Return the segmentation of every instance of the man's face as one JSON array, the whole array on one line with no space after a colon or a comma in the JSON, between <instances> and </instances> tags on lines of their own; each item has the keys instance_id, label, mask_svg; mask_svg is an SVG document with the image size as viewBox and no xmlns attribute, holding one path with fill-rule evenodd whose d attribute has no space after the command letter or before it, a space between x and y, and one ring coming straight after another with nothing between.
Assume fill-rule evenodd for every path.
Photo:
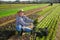
<instances>
[{"instance_id":1,"label":"man's face","mask_svg":"<svg viewBox=\"0 0 60 40\"><path fill-rule=\"evenodd\" d=\"M22 16L25 14L22 12L21 12L17 15Z\"/></svg>"}]
</instances>

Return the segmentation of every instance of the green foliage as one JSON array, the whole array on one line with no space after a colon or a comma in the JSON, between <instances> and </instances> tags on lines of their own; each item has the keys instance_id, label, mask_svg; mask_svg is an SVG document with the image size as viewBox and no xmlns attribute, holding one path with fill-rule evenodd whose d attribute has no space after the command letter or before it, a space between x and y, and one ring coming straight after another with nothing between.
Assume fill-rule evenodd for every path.
<instances>
[{"instance_id":1,"label":"green foliage","mask_svg":"<svg viewBox=\"0 0 60 40\"><path fill-rule=\"evenodd\" d=\"M38 19L35 19L33 23L35 27L36 25L37 27L38 22L39 24Z\"/></svg>"},{"instance_id":2,"label":"green foliage","mask_svg":"<svg viewBox=\"0 0 60 40\"><path fill-rule=\"evenodd\" d=\"M54 8L54 10L48 15L37 26L36 30L38 31L38 28L45 28L45 27L48 27L48 31L49 31L49 33L48 36L45 37L43 36L42 38L36 38L36 40L55 40L55 36L56 36L56 28L57 28L57 23L59 18L58 18L60 11L59 12L60 8L59 8L60 6L57 5L57 7ZM58 9L59 9L59 10Z\"/></svg>"},{"instance_id":3,"label":"green foliage","mask_svg":"<svg viewBox=\"0 0 60 40\"><path fill-rule=\"evenodd\" d=\"M48 5L46 4L39 4L33 5L29 4L28 6L27 3L25 7L25 5L21 6L23 5L19 5L22 7L17 7L17 8L13 6L12 9L9 7L6 9L7 5L5 8L5 10L2 10L1 5L0 8L1 8L0 11L0 18L3 17L16 14L18 10L19 12L20 9L24 9L25 11L33 9L42 7ZM3 8L5 6L4 4ZM2 5L3 5L3 4L2 3ZM29 7L29 5L30 5L30 6Z\"/></svg>"}]
</instances>

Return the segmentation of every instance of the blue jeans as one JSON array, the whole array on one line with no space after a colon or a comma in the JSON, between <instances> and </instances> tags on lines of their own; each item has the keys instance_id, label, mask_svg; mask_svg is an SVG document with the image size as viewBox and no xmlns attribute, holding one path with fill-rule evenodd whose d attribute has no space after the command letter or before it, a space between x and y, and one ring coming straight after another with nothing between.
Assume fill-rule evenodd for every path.
<instances>
[{"instance_id":1,"label":"blue jeans","mask_svg":"<svg viewBox=\"0 0 60 40\"><path fill-rule=\"evenodd\" d=\"M23 31L26 32L31 32L31 29L28 27L23 27L20 25L18 26L16 26L16 31L18 32L18 36L22 36Z\"/></svg>"},{"instance_id":2,"label":"blue jeans","mask_svg":"<svg viewBox=\"0 0 60 40\"><path fill-rule=\"evenodd\" d=\"M27 27L22 27L21 25L17 25L19 26L16 26L16 30L18 31L22 31L22 30L26 32L30 32L31 30L31 28Z\"/></svg>"},{"instance_id":3,"label":"blue jeans","mask_svg":"<svg viewBox=\"0 0 60 40\"><path fill-rule=\"evenodd\" d=\"M26 32L31 32L31 28L27 27L23 27L23 31Z\"/></svg>"}]
</instances>

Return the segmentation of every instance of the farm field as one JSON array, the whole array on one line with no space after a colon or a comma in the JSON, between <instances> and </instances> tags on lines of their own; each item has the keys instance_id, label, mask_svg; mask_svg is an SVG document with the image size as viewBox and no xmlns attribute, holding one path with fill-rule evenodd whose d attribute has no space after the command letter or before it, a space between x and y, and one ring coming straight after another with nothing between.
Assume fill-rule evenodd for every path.
<instances>
[{"instance_id":1,"label":"farm field","mask_svg":"<svg viewBox=\"0 0 60 40\"><path fill-rule=\"evenodd\" d=\"M40 28L48 27L49 33L47 37L44 37L40 39L43 40L55 40L56 32L57 24L60 11L56 10L59 9L60 6L59 6L52 12L50 13L52 14L50 14L41 21L40 24L38 24L37 28L40 27L38 28L42 27ZM56 14L55 15L55 13L56 13ZM38 38L38 40L39 40L39 39Z\"/></svg>"},{"instance_id":2,"label":"farm field","mask_svg":"<svg viewBox=\"0 0 60 40\"><path fill-rule=\"evenodd\" d=\"M11 17L12 19L9 19L8 21L3 21L3 23L0 23L1 30L4 31L4 30L9 30L9 31L13 30L16 33L15 31L17 30L15 30L15 26L16 26L15 21L16 19L15 19L15 15L17 13L17 11L19 11L20 9L24 9L26 13L25 15L34 20L36 19L38 19L38 21L39 23L37 24L36 28L35 28L36 30L35 31L39 31L39 28L44 28L47 27L48 30L48 35L47 36L43 36L43 37L36 37L36 39L35 40L60 40L59 37L60 37L59 34L60 34L60 31L57 30L60 30L59 28L60 28L60 4L55 4L53 6L49 6L49 4L16 4L16 5L15 4L12 4L12 7L11 8L9 7L10 5L9 4L6 5L5 3L4 5L0 5L0 9L1 11L0 11L0 17L1 19L0 19L1 22L2 18L6 17L9 18L10 16L14 15L14 17ZM15 40L15 36L14 33L12 32L13 36L10 37L9 38L8 40ZM30 39L30 40L33 40L33 38ZM18 5L16 6L16 5ZM24 5L26 5L24 6ZM30 14L30 13L32 13ZM27 38L26 39L27 40ZM5 7L4 7L5 6ZM29 14L28 13L29 13ZM9 17L8 16L9 16ZM2 35L3 35L3 34ZM29 38L29 37L28 37ZM0 38L1 39L1 38ZM22 40L23 40L23 39Z\"/></svg>"},{"instance_id":3,"label":"farm field","mask_svg":"<svg viewBox=\"0 0 60 40\"><path fill-rule=\"evenodd\" d=\"M31 10L31 9L40 8L40 7L48 5L49 4L33 4L35 5L31 4L24 4L26 5L20 4L15 4L17 5L12 4L13 5L10 4L6 5L6 3L4 8L4 5L0 5L0 18L3 17L16 14L18 10L19 12L20 9L24 9L24 11ZM9 6L10 6L10 7L9 8ZM11 6L12 6L12 7L11 8ZM17 9L16 7L17 6ZM3 11L4 11L4 12L3 13ZM4 14L5 14L5 15L4 16Z\"/></svg>"}]
</instances>

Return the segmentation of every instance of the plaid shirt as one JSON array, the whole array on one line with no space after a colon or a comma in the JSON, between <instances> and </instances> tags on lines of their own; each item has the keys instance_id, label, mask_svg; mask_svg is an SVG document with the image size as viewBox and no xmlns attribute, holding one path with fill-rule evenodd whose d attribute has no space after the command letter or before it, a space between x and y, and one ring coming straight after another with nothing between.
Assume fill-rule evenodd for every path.
<instances>
[{"instance_id":1,"label":"plaid shirt","mask_svg":"<svg viewBox=\"0 0 60 40\"><path fill-rule=\"evenodd\" d=\"M17 30L19 26L23 27L24 26L29 26L31 22L32 24L33 22L34 21L25 16L19 17L21 16L17 16L16 19L16 24Z\"/></svg>"}]
</instances>

